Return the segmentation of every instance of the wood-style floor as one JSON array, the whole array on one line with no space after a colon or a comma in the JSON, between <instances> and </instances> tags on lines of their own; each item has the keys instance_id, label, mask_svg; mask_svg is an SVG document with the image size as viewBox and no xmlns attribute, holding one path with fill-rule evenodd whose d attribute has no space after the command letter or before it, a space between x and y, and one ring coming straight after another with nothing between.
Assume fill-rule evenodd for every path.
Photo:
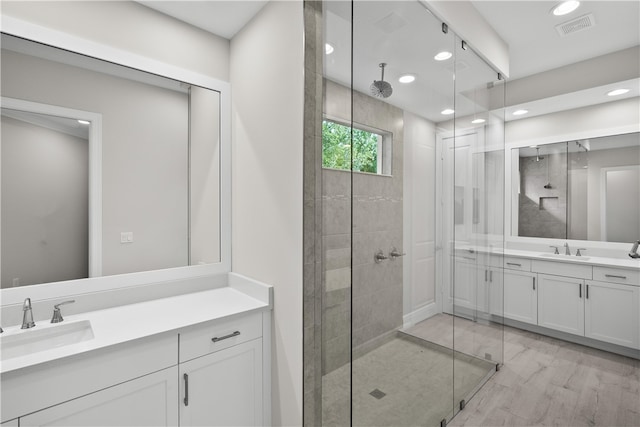
<instances>
[{"instance_id":1,"label":"wood-style floor","mask_svg":"<svg viewBox=\"0 0 640 427\"><path fill-rule=\"evenodd\" d=\"M571 426L640 426L640 361L509 327L504 327L504 365L467 404L465 409L450 422L448 426Z\"/></svg>"}]
</instances>

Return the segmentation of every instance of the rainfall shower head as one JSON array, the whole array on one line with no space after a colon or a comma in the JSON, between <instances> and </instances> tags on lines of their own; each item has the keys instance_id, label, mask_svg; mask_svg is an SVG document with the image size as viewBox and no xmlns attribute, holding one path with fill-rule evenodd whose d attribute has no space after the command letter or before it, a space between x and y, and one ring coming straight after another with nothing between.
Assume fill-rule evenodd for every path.
<instances>
[{"instance_id":1,"label":"rainfall shower head","mask_svg":"<svg viewBox=\"0 0 640 427\"><path fill-rule=\"evenodd\" d=\"M381 81L374 80L370 87L371 94L376 97L383 98L387 98L392 95L393 90L391 84L385 81L384 80L384 67L388 64L384 63L380 63L379 65L381 69Z\"/></svg>"}]
</instances>

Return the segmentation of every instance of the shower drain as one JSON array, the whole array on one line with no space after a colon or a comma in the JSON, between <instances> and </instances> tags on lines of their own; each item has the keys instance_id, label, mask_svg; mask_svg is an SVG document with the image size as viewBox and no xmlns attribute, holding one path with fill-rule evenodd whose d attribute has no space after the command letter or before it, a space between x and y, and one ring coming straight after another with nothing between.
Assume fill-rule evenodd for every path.
<instances>
[{"instance_id":1,"label":"shower drain","mask_svg":"<svg viewBox=\"0 0 640 427\"><path fill-rule=\"evenodd\" d=\"M386 396L386 393L385 393L378 389L376 389L369 393L369 394L377 399L381 399Z\"/></svg>"}]
</instances>

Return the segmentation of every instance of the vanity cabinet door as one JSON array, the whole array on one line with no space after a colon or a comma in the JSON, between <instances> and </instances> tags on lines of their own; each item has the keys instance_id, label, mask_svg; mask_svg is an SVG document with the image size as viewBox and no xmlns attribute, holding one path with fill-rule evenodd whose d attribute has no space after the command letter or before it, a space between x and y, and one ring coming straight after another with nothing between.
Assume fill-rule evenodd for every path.
<instances>
[{"instance_id":1,"label":"vanity cabinet door","mask_svg":"<svg viewBox=\"0 0 640 427\"><path fill-rule=\"evenodd\" d=\"M584 309L585 287L584 281L580 279L565 277L539 274L538 299L538 325L549 328L573 334L584 335Z\"/></svg>"},{"instance_id":2,"label":"vanity cabinet door","mask_svg":"<svg viewBox=\"0 0 640 427\"><path fill-rule=\"evenodd\" d=\"M504 317L526 323L534 324L538 324L538 299L536 278L535 274L505 270L504 275Z\"/></svg>"},{"instance_id":3,"label":"vanity cabinet door","mask_svg":"<svg viewBox=\"0 0 640 427\"><path fill-rule=\"evenodd\" d=\"M20 418L20 426L174 426L178 426L178 412L176 404L178 393L177 367L173 367L126 382L34 413ZM55 389L49 391L55 394Z\"/></svg>"},{"instance_id":4,"label":"vanity cabinet door","mask_svg":"<svg viewBox=\"0 0 640 427\"><path fill-rule=\"evenodd\" d=\"M477 266L474 261L462 259L455 259L455 268L453 282L453 286L450 291L453 302L453 314L471 319L475 319L477 307L478 290L479 272Z\"/></svg>"},{"instance_id":5,"label":"vanity cabinet door","mask_svg":"<svg viewBox=\"0 0 640 427\"><path fill-rule=\"evenodd\" d=\"M260 338L203 356L180 364L180 426L258 426L263 424L262 391L262 339Z\"/></svg>"},{"instance_id":6,"label":"vanity cabinet door","mask_svg":"<svg viewBox=\"0 0 640 427\"><path fill-rule=\"evenodd\" d=\"M594 281L587 281L585 293L585 336L592 338L631 348L640 348L640 287L620 284Z\"/></svg>"}]
</instances>

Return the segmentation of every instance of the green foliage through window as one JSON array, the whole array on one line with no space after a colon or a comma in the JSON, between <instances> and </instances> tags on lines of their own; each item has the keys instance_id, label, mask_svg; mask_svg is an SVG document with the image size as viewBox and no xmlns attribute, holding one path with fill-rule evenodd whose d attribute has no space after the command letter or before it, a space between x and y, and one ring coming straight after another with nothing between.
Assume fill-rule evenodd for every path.
<instances>
[{"instance_id":1,"label":"green foliage through window","mask_svg":"<svg viewBox=\"0 0 640 427\"><path fill-rule=\"evenodd\" d=\"M336 169L351 170L351 155L353 154L353 171L377 173L378 155L378 147L379 141L382 137L377 134L363 130L346 126L335 122L324 120L322 126L322 159L323 167ZM353 140L353 151L351 149L351 144Z\"/></svg>"}]
</instances>

